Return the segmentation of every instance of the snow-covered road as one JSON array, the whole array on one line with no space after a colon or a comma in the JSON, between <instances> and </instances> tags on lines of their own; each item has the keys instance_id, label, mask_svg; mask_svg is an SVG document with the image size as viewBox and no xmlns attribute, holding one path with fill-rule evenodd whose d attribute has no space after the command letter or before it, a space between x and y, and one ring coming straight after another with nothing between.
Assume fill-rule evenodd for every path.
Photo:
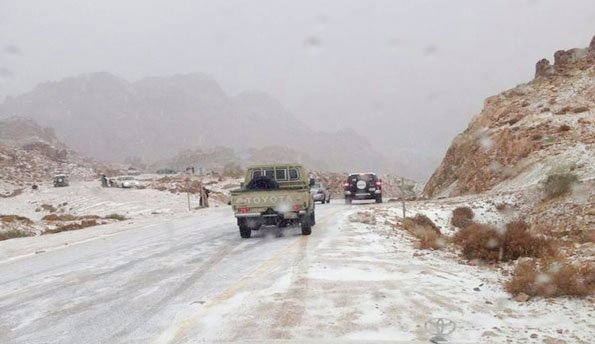
<instances>
[{"instance_id":1,"label":"snow-covered road","mask_svg":"<svg viewBox=\"0 0 595 344\"><path fill-rule=\"evenodd\" d=\"M500 289L497 272L457 263L448 253L417 255L405 232L391 233L385 225L372 226L348 221L352 212L390 205L346 205L334 203L317 206L317 223L311 236L302 236L298 228L286 230L284 237L275 238L266 231L254 232L252 239L241 239L229 207L212 208L191 214L140 219L132 223L118 223L41 237L16 239L0 242L0 343L195 343L261 341L267 339L293 339L307 343L306 338L338 339L407 340L426 342L431 337L423 328L429 317L447 317L459 325L451 338L457 342L501 342L506 340L539 342L560 328L571 338L588 338L594 332L592 318L586 318L590 308L585 303L554 302L546 308L535 305L519 305ZM530 339L533 333L539 334L539 339Z\"/></svg>"}]
</instances>

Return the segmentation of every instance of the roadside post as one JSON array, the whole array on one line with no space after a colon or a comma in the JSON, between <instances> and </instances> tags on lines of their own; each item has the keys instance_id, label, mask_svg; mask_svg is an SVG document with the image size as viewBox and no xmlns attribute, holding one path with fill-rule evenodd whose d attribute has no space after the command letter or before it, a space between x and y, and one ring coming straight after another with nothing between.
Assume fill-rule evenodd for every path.
<instances>
[{"instance_id":1,"label":"roadside post","mask_svg":"<svg viewBox=\"0 0 595 344\"><path fill-rule=\"evenodd\" d=\"M190 198L190 188L191 184L189 179L187 179L186 182L187 200L188 206L188 210L191 211Z\"/></svg>"},{"instance_id":2,"label":"roadside post","mask_svg":"<svg viewBox=\"0 0 595 344\"><path fill-rule=\"evenodd\" d=\"M400 188L401 192L402 208L403 218L407 217L406 216L406 212L405 197L405 192L404 177L401 177L401 184Z\"/></svg>"}]
</instances>

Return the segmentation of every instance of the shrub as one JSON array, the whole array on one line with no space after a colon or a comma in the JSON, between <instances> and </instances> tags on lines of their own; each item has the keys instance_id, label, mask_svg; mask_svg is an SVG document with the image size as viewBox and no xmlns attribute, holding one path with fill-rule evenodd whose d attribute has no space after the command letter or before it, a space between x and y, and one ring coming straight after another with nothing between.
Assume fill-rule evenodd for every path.
<instances>
[{"instance_id":1,"label":"shrub","mask_svg":"<svg viewBox=\"0 0 595 344\"><path fill-rule=\"evenodd\" d=\"M403 228L419 239L419 248L424 249L438 249L444 246L446 242L442 236L439 228L426 216L422 214L417 214L412 218L405 218L402 222Z\"/></svg>"},{"instance_id":2,"label":"shrub","mask_svg":"<svg viewBox=\"0 0 595 344\"><path fill-rule=\"evenodd\" d=\"M567 295L568 296L587 296L595 293L595 265L593 262L577 263L573 263L563 260L543 260L532 259L520 262L516 267L511 280L506 282L505 287L508 292L514 295L522 292L528 295L533 296L555 297Z\"/></svg>"},{"instance_id":3,"label":"shrub","mask_svg":"<svg viewBox=\"0 0 595 344\"><path fill-rule=\"evenodd\" d=\"M42 204L41 207L42 209L51 213L53 213L57 211L57 208L52 205L48 204Z\"/></svg>"},{"instance_id":4,"label":"shrub","mask_svg":"<svg viewBox=\"0 0 595 344\"><path fill-rule=\"evenodd\" d=\"M11 223L17 222L21 222L28 225L32 225L33 221L28 218L22 216L16 215L0 215L0 222Z\"/></svg>"},{"instance_id":5,"label":"shrub","mask_svg":"<svg viewBox=\"0 0 595 344\"><path fill-rule=\"evenodd\" d=\"M77 218L79 217L69 214L64 214L60 215L56 214L50 214L43 217L42 216L42 220L47 221L74 221L80 218Z\"/></svg>"},{"instance_id":6,"label":"shrub","mask_svg":"<svg viewBox=\"0 0 595 344\"><path fill-rule=\"evenodd\" d=\"M10 230L8 231L0 232L0 241L21 237L26 237L30 235L25 232L20 230Z\"/></svg>"},{"instance_id":7,"label":"shrub","mask_svg":"<svg viewBox=\"0 0 595 344\"><path fill-rule=\"evenodd\" d=\"M20 189L16 189L11 192L4 194L0 194L0 198L6 198L15 197L21 194L22 194L23 190L22 188L18 188Z\"/></svg>"},{"instance_id":8,"label":"shrub","mask_svg":"<svg viewBox=\"0 0 595 344\"><path fill-rule=\"evenodd\" d=\"M468 207L459 207L455 209L454 208L451 223L452 225L459 228L464 228L472 224L473 222L472 220L474 216L472 209Z\"/></svg>"},{"instance_id":9,"label":"shrub","mask_svg":"<svg viewBox=\"0 0 595 344\"><path fill-rule=\"evenodd\" d=\"M80 222L82 223L72 223L64 224L59 226L54 229L50 229L45 231L44 234L53 234L66 231L76 230L88 227L90 227L98 225L97 221L93 219L94 220L84 220Z\"/></svg>"},{"instance_id":10,"label":"shrub","mask_svg":"<svg viewBox=\"0 0 595 344\"><path fill-rule=\"evenodd\" d=\"M529 225L525 222L521 220L517 220L507 224L503 240L503 247L504 247L502 260L506 261L518 259L520 257L554 257L558 255L557 243L551 239L533 236L529 232Z\"/></svg>"},{"instance_id":11,"label":"shrub","mask_svg":"<svg viewBox=\"0 0 595 344\"><path fill-rule=\"evenodd\" d=\"M421 214L417 214L413 217L413 221L414 221L416 225L429 229L437 233L437 234L441 234L439 227L435 225L433 221L425 215Z\"/></svg>"},{"instance_id":12,"label":"shrub","mask_svg":"<svg viewBox=\"0 0 595 344\"><path fill-rule=\"evenodd\" d=\"M529 233L529 225L523 221L518 220L507 224L505 232L501 234L497 229L489 225L474 223L466 227L461 229L455 233L453 241L462 248L463 255L468 259L480 259L494 261L503 261L514 260L520 257L554 257L558 255L557 244L554 240L534 236Z\"/></svg>"},{"instance_id":13,"label":"shrub","mask_svg":"<svg viewBox=\"0 0 595 344\"><path fill-rule=\"evenodd\" d=\"M578 176L573 173L554 173L548 175L544 181L542 182L542 186L547 198L552 199L566 194L571 191L573 186L578 182Z\"/></svg>"},{"instance_id":14,"label":"shrub","mask_svg":"<svg viewBox=\"0 0 595 344\"><path fill-rule=\"evenodd\" d=\"M115 213L113 213L106 216L105 219L111 219L119 221L123 221L128 219L123 215Z\"/></svg>"},{"instance_id":15,"label":"shrub","mask_svg":"<svg viewBox=\"0 0 595 344\"><path fill-rule=\"evenodd\" d=\"M502 238L495 228L491 226L477 223L473 223L470 225L460 229L455 233L453 240L457 245L461 246L463 255L468 259L498 260L500 253L500 248L502 245Z\"/></svg>"},{"instance_id":16,"label":"shrub","mask_svg":"<svg viewBox=\"0 0 595 344\"><path fill-rule=\"evenodd\" d=\"M562 125L558 128L559 133L560 132L565 132L570 130L571 129L569 125L565 124L564 124Z\"/></svg>"}]
</instances>

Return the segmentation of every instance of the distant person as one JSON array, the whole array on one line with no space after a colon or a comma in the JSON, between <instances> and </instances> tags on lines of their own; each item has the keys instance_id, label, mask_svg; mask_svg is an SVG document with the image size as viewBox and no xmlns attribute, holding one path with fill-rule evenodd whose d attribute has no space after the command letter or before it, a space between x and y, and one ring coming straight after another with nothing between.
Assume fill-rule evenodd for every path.
<instances>
[{"instance_id":1,"label":"distant person","mask_svg":"<svg viewBox=\"0 0 595 344\"><path fill-rule=\"evenodd\" d=\"M102 174L101 179L102 187L108 187L108 180L105 174Z\"/></svg>"},{"instance_id":2,"label":"distant person","mask_svg":"<svg viewBox=\"0 0 595 344\"><path fill-rule=\"evenodd\" d=\"M209 190L203 186L201 186L200 198L199 203L200 207L209 207L208 199L210 192L210 190Z\"/></svg>"}]
</instances>

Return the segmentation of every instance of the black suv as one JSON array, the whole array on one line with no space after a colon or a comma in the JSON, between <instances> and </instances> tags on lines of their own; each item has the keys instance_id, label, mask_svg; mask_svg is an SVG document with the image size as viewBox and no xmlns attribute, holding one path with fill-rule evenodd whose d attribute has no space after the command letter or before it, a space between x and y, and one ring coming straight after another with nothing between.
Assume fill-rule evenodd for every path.
<instances>
[{"instance_id":1,"label":"black suv","mask_svg":"<svg viewBox=\"0 0 595 344\"><path fill-rule=\"evenodd\" d=\"M378 203L382 203L382 182L380 178L373 173L355 173L349 175L343 185L346 204L350 204L354 200L363 200L374 199Z\"/></svg>"}]
</instances>

